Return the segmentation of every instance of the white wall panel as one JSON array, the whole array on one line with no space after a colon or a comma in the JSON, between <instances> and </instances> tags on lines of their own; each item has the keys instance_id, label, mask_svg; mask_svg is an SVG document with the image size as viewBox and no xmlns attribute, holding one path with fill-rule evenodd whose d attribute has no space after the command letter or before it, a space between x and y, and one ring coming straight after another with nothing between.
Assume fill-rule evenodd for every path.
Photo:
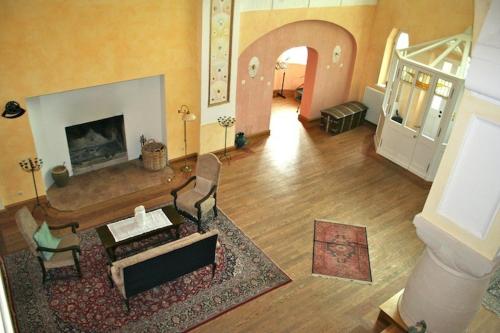
<instances>
[{"instance_id":1,"label":"white wall panel","mask_svg":"<svg viewBox=\"0 0 500 333\"><path fill-rule=\"evenodd\" d=\"M326 8L346 6L377 5L377 0L239 0L240 8L241 12L261 10L283 9L304 8Z\"/></svg>"},{"instance_id":2,"label":"white wall panel","mask_svg":"<svg viewBox=\"0 0 500 333\"><path fill-rule=\"evenodd\" d=\"M316 7L337 7L341 6L342 0L310 0L309 7L313 8Z\"/></svg>"},{"instance_id":3,"label":"white wall panel","mask_svg":"<svg viewBox=\"0 0 500 333\"><path fill-rule=\"evenodd\" d=\"M491 139L500 137L500 125L474 116L470 123L450 176L439 205L438 212L462 228L477 237L484 238L499 212L500 200L500 179L499 175L500 165L500 141Z\"/></svg>"},{"instance_id":4,"label":"white wall panel","mask_svg":"<svg viewBox=\"0 0 500 333\"><path fill-rule=\"evenodd\" d=\"M273 9L283 9L302 8L308 8L309 4L309 0L273 0Z\"/></svg>"},{"instance_id":5,"label":"white wall panel","mask_svg":"<svg viewBox=\"0 0 500 333\"><path fill-rule=\"evenodd\" d=\"M271 10L272 6L273 0L241 0L239 1L240 5L240 11L243 12L247 11L264 10Z\"/></svg>"},{"instance_id":6,"label":"white wall panel","mask_svg":"<svg viewBox=\"0 0 500 333\"><path fill-rule=\"evenodd\" d=\"M379 117L382 112L382 105L384 97L384 93L372 88L367 86L363 97L362 103L366 105L368 108L365 119L370 122L374 124L378 124Z\"/></svg>"},{"instance_id":7,"label":"white wall panel","mask_svg":"<svg viewBox=\"0 0 500 333\"><path fill-rule=\"evenodd\" d=\"M377 0L341 0L341 6L353 6L370 5L375 5L377 4Z\"/></svg>"}]
</instances>

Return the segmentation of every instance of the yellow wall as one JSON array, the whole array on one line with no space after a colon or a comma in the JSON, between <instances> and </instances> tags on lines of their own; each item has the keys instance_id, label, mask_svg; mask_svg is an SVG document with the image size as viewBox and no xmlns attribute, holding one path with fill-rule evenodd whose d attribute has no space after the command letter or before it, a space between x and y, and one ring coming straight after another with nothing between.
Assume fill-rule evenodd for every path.
<instances>
[{"instance_id":1,"label":"yellow wall","mask_svg":"<svg viewBox=\"0 0 500 333\"><path fill-rule=\"evenodd\" d=\"M259 11L241 13L240 42L240 54L252 43L266 33L285 24L302 20L324 20L342 26L352 34L357 44L357 54L351 87L350 98L361 99L366 85L376 85L387 39L392 29L397 28L410 34L410 45L445 37L462 32L473 24L474 12L474 0L396 0L379 0L377 6L364 6L321 8Z\"/></svg>"},{"instance_id":2,"label":"yellow wall","mask_svg":"<svg viewBox=\"0 0 500 333\"><path fill-rule=\"evenodd\" d=\"M202 125L200 129L200 154L212 152L224 149L225 129L217 123L212 123L210 124ZM234 146L235 130L235 126L228 128L227 135L227 148Z\"/></svg>"},{"instance_id":3,"label":"yellow wall","mask_svg":"<svg viewBox=\"0 0 500 333\"><path fill-rule=\"evenodd\" d=\"M84 1L42 0L19 1L15 0L1 0L0 6L1 29L0 27L0 106L11 100L16 100L26 108L26 98L50 93L155 75L165 75L166 112L169 158L183 156L183 126L176 109L183 104L188 104L199 119L200 101L199 85L200 69L201 0L168 1L155 0L88 0ZM34 197L31 177L19 168L17 161L36 154L28 116L15 119L0 118L0 196L6 205ZM189 131L190 153L198 151L199 139L199 121L191 124ZM39 188L43 188L41 179L38 179Z\"/></svg>"},{"instance_id":4,"label":"yellow wall","mask_svg":"<svg viewBox=\"0 0 500 333\"><path fill-rule=\"evenodd\" d=\"M468 27L473 25L474 15L474 0L396 0L379 0L377 5L370 38L368 51L370 55L363 67L364 74L363 85L376 85L387 39L392 29L396 28L409 34L410 45L413 45L449 36L463 32Z\"/></svg>"},{"instance_id":5,"label":"yellow wall","mask_svg":"<svg viewBox=\"0 0 500 333\"><path fill-rule=\"evenodd\" d=\"M350 32L353 36L357 45L357 53L349 98L354 99L360 99L364 91L364 86L361 84L364 70L363 65L367 57L368 45L372 23L376 8L376 6L351 6L347 7L321 8L256 11L242 13L240 19L240 45L239 52L240 54L252 43L265 34L288 23L305 20L321 20L337 24Z\"/></svg>"}]
</instances>

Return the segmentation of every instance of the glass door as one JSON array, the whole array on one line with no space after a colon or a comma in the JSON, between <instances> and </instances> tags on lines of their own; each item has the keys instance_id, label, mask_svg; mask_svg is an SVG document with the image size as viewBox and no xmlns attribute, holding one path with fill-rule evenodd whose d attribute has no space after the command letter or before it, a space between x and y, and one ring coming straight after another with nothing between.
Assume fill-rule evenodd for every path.
<instances>
[{"instance_id":1,"label":"glass door","mask_svg":"<svg viewBox=\"0 0 500 333\"><path fill-rule=\"evenodd\" d=\"M433 81L433 76L429 73L417 67L410 67L409 65L403 64L400 68L399 77L393 98L390 116L384 125L384 131L382 136L381 153L402 166L408 168L412 160L416 141L421 131L422 123L426 112Z\"/></svg>"},{"instance_id":2,"label":"glass door","mask_svg":"<svg viewBox=\"0 0 500 333\"><path fill-rule=\"evenodd\" d=\"M444 126L444 120L449 118L448 115L451 105L450 101L453 91L453 83L442 78L438 78L436 82L432 86L430 90L432 93L427 112L423 116L423 125L420 134L417 139L414 155L410 164L410 170L415 173L425 178L428 174L434 157L436 155L440 136L445 134L443 130L449 131Z\"/></svg>"}]
</instances>

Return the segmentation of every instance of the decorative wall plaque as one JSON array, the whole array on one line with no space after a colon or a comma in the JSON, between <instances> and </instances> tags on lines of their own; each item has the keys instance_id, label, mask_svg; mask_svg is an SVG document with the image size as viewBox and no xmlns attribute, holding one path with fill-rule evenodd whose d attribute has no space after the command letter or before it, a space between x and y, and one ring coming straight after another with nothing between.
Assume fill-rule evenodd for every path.
<instances>
[{"instance_id":1,"label":"decorative wall plaque","mask_svg":"<svg viewBox=\"0 0 500 333\"><path fill-rule=\"evenodd\" d=\"M210 45L210 60L209 69L210 73L209 82L209 106L225 103L229 102L230 78L231 44L232 17L233 9L233 0L211 0Z\"/></svg>"},{"instance_id":2,"label":"decorative wall plaque","mask_svg":"<svg viewBox=\"0 0 500 333\"><path fill-rule=\"evenodd\" d=\"M258 71L260 63L259 59L255 56L251 58L248 65L248 72L250 77L253 78L255 77Z\"/></svg>"}]
</instances>

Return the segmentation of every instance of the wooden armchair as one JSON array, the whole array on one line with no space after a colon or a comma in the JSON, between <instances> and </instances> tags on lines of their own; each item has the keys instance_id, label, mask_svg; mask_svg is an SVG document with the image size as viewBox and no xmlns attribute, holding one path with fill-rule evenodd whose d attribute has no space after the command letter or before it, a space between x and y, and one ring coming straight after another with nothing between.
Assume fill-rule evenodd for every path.
<instances>
[{"instance_id":1,"label":"wooden armchair","mask_svg":"<svg viewBox=\"0 0 500 333\"><path fill-rule=\"evenodd\" d=\"M221 166L222 165L218 158L214 154L210 154L199 155L196 168L196 175L191 177L182 185L178 188L174 189L171 193L174 198L174 207L183 215L197 223L198 227L198 231L201 231L201 224L202 218L206 216L209 211L213 209L214 215L217 216L217 206L216 208L217 192L219 182ZM179 191L185 187L195 180L195 184L192 189L179 193Z\"/></svg>"},{"instance_id":2,"label":"wooden armchair","mask_svg":"<svg viewBox=\"0 0 500 333\"><path fill-rule=\"evenodd\" d=\"M29 248L33 255L37 257L41 267L43 276L41 280L45 283L48 269L70 266L74 265L79 277L81 277L81 271L79 262L80 246L80 240L76 233L76 229L80 226L77 222L73 222L57 226L49 226L49 230L58 230L67 228L71 228L72 233L66 234L61 240L57 248L48 248L39 246L34 239L33 236L39 227L36 221L30 212L27 207L23 207L15 214L16 223L23 237L28 244ZM45 257L42 252L51 252L55 254L48 260Z\"/></svg>"}]
</instances>

